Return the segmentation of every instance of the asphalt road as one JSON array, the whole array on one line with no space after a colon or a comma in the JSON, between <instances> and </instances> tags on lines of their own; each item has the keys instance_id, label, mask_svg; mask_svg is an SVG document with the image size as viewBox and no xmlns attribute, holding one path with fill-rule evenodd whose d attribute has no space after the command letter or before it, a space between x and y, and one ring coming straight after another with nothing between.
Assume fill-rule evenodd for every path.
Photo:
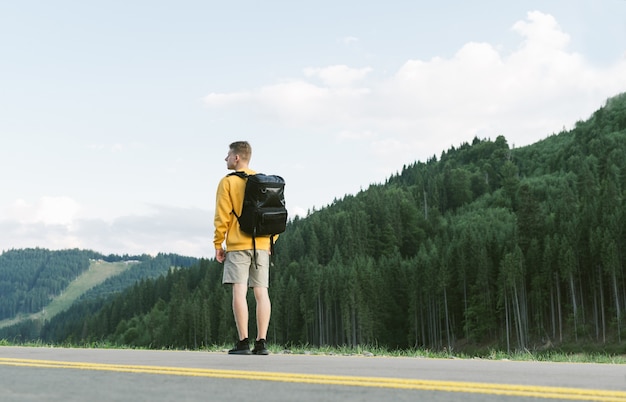
<instances>
[{"instance_id":1,"label":"asphalt road","mask_svg":"<svg viewBox=\"0 0 626 402\"><path fill-rule=\"evenodd\" d=\"M274 354L267 356L232 356L227 354L191 351L173 351L0 347L0 400L4 402L21 401L227 401L252 400L275 401L419 401L527 401L531 399L556 400L626 401L626 366L610 364L523 362L480 360L349 356L325 356Z\"/></svg>"}]
</instances>

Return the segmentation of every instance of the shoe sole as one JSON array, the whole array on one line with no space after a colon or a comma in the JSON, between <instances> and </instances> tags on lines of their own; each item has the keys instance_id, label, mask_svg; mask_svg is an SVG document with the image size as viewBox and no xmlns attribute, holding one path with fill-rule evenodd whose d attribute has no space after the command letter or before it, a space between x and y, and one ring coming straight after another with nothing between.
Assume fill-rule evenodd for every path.
<instances>
[{"instance_id":1,"label":"shoe sole","mask_svg":"<svg viewBox=\"0 0 626 402\"><path fill-rule=\"evenodd\" d=\"M235 351L229 351L228 354L233 355L250 355L253 353L249 350L237 350Z\"/></svg>"}]
</instances>

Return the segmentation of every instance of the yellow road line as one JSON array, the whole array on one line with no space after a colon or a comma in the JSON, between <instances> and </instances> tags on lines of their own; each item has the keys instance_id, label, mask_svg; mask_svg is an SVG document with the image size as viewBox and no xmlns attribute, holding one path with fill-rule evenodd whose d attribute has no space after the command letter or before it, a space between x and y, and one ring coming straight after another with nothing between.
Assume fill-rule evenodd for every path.
<instances>
[{"instance_id":1,"label":"yellow road line","mask_svg":"<svg viewBox=\"0 0 626 402\"><path fill-rule=\"evenodd\" d=\"M210 369L195 368L131 365L39 360L8 358L0 358L0 365L10 366L90 370L169 375L234 379L332 385L391 388L398 389L471 393L557 399L597 401L626 401L626 392L617 391L539 386L448 381L372 377L368 377L268 372Z\"/></svg>"}]
</instances>

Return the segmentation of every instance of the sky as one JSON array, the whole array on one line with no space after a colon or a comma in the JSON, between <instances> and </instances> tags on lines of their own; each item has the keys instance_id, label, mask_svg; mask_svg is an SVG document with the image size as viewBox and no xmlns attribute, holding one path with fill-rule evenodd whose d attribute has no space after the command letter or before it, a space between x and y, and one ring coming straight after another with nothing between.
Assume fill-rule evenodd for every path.
<instances>
[{"instance_id":1,"label":"sky","mask_svg":"<svg viewBox=\"0 0 626 402\"><path fill-rule=\"evenodd\" d=\"M404 165L427 160L476 137L493 140L502 134L512 148L532 144L590 117L609 98L626 91L626 0L426 1L319 0L314 2L281 1L143 0L72 1L0 0L0 252L16 248L89 249L105 254L155 254L159 252L213 258L213 217L217 182L227 173L225 159L230 142L247 139L254 149L250 167L261 173L282 175L286 182L285 194L290 216L304 216L350 194L355 194L401 171Z\"/></svg>"}]
</instances>

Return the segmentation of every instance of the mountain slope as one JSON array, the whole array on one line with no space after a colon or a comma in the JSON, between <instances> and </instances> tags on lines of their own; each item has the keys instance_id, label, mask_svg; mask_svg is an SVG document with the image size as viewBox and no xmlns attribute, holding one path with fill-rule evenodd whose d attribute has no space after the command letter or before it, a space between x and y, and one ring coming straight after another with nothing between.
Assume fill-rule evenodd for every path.
<instances>
[{"instance_id":1,"label":"mountain slope","mask_svg":"<svg viewBox=\"0 0 626 402\"><path fill-rule=\"evenodd\" d=\"M0 328L11 326L27 320L50 320L59 313L66 310L89 290L101 284L107 279L118 275L127 270L134 264L140 263L138 261L128 262L106 262L102 260L91 260L89 268L81 274L56 296L50 302L39 311L31 314L23 314L11 319L7 319L0 321Z\"/></svg>"},{"instance_id":2,"label":"mountain slope","mask_svg":"<svg viewBox=\"0 0 626 402\"><path fill-rule=\"evenodd\" d=\"M53 251L39 248L35 249L11 250L0 253L0 320L14 317L19 314L27 314L39 311L47 304L51 298L60 294L68 285L72 281L89 268L91 259L98 258L102 256L92 251L71 250Z\"/></svg>"},{"instance_id":3,"label":"mountain slope","mask_svg":"<svg viewBox=\"0 0 626 402\"><path fill-rule=\"evenodd\" d=\"M158 277L165 274L174 267L189 267L197 262L197 258L168 254L159 254L155 257L147 256L106 256L92 251L82 250L67 250L53 251L45 249L9 250L0 255L0 287L3 291L0 295L0 311L5 311L5 318L0 321L0 337L13 337L20 332L28 333L30 337L37 337L43 323L52 319L58 314L68 309L75 303L86 300L100 300L120 292L139 281Z\"/></svg>"}]
</instances>

